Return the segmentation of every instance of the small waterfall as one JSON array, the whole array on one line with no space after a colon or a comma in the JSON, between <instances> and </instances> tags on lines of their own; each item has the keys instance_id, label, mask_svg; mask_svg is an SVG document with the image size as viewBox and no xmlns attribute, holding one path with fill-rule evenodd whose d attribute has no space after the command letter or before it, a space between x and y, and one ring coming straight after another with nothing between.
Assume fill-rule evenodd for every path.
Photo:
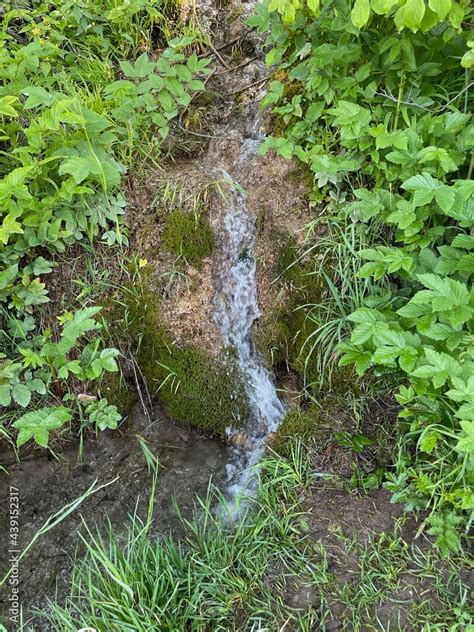
<instances>
[{"instance_id":1,"label":"small waterfall","mask_svg":"<svg viewBox=\"0 0 474 632\"><path fill-rule=\"evenodd\" d=\"M228 491L232 501L236 500L243 490L249 490L253 484L250 468L258 462L265 450L265 441L269 434L276 430L285 412L285 408L279 398L273 381L252 339L253 325L260 315L257 298L256 279L256 264L254 253L256 234L256 218L247 210L245 193L237 182L224 170L218 170L226 188L225 199L219 208L220 218L219 251L216 258L215 277L214 318L222 333L225 343L236 351L239 369L245 384L252 415L251 423L240 433L231 428L227 429L230 436L241 438L239 442L231 448L232 462L227 465L229 484ZM245 140L240 149L236 167L245 163L255 154L260 141L254 138Z\"/></svg>"}]
</instances>

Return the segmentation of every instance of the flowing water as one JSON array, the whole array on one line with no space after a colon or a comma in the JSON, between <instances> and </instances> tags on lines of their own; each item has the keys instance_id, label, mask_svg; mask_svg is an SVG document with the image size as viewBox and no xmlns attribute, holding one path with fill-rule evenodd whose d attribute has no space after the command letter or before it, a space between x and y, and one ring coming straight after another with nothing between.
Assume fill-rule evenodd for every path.
<instances>
[{"instance_id":1,"label":"flowing water","mask_svg":"<svg viewBox=\"0 0 474 632\"><path fill-rule=\"evenodd\" d=\"M219 219L218 252L216 256L215 275L214 318L222 334L225 344L235 350L239 369L245 385L251 411L251 419L242 434L236 434L233 428L228 428L229 438L239 436L239 443L231 448L231 462L227 464L228 483L228 493L233 504L244 493L251 493L253 478L252 468L264 454L266 438L277 429L285 412L285 408L280 400L273 380L254 344L252 335L254 323L260 316L257 296L256 275L256 263L254 255L257 228L256 218L248 209L246 203L246 193L227 171L220 169L221 180L225 183L222 203L219 207ZM256 156L260 140L257 135L259 120L257 115L251 127L254 137L243 140L233 167L237 173L245 172L246 165L252 167L252 158Z\"/></svg>"}]
</instances>

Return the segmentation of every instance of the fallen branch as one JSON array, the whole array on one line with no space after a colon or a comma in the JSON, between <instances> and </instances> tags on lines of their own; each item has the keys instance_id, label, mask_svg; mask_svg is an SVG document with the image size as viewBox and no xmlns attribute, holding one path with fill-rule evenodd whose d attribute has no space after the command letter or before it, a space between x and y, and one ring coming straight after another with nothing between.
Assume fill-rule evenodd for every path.
<instances>
[{"instance_id":1,"label":"fallen branch","mask_svg":"<svg viewBox=\"0 0 474 632\"><path fill-rule=\"evenodd\" d=\"M230 70L231 69L229 65L223 58L219 53L213 46L212 44L209 44L209 46L211 50L215 56L227 70Z\"/></svg>"},{"instance_id":2,"label":"fallen branch","mask_svg":"<svg viewBox=\"0 0 474 632\"><path fill-rule=\"evenodd\" d=\"M259 57L257 56L246 61L237 66L233 67L229 67L229 69L225 71L223 71L219 73L215 73L215 76L220 76L230 73L228 72L236 71L246 66L259 59Z\"/></svg>"}]
</instances>

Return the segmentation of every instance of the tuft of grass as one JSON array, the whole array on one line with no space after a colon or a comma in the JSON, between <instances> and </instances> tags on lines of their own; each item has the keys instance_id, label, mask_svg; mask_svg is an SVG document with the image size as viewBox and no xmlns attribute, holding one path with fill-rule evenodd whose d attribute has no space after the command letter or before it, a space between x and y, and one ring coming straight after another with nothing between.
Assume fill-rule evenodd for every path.
<instances>
[{"instance_id":1,"label":"tuft of grass","mask_svg":"<svg viewBox=\"0 0 474 632\"><path fill-rule=\"evenodd\" d=\"M305 313L305 338L301 345L300 354L304 368L303 373L306 388L320 388L326 383L330 384L340 355L336 346L346 338L349 327L349 316L357 309L371 302L378 306L383 304L386 299L383 288L375 286L371 278L360 278L359 272L362 265L361 252L375 239L374 229L352 224L344 224L332 220L325 225L325 235L319 238L315 245L309 247L303 254L302 258L311 257L313 268L308 274L316 276L323 283L323 289L315 301L310 301L295 308ZM311 232L315 230L316 226L306 227Z\"/></svg>"}]
</instances>

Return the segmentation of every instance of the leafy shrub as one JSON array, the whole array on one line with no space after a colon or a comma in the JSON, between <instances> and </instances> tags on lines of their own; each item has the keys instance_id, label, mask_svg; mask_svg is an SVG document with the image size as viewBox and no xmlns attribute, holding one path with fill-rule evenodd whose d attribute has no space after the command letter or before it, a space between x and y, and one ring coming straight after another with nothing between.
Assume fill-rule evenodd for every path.
<instances>
[{"instance_id":1,"label":"leafy shrub","mask_svg":"<svg viewBox=\"0 0 474 632\"><path fill-rule=\"evenodd\" d=\"M98 429L102 431L107 428L112 429L116 429L118 423L122 417L118 411L116 406L109 404L106 399L101 399L90 403L86 406L87 420L88 423L93 425Z\"/></svg>"},{"instance_id":2,"label":"leafy shrub","mask_svg":"<svg viewBox=\"0 0 474 632\"><path fill-rule=\"evenodd\" d=\"M51 388L58 393L67 391L67 379L72 375L75 380L88 381L100 378L104 372L117 372L118 368L116 361L119 351L112 348L103 348L101 337L96 334L101 327L95 318L101 307L89 307L70 313L66 312L61 318L62 329L56 342L53 338L51 330L45 330L40 335L32 333L35 327L32 316L27 316L21 319L9 317L7 321L7 330L0 330L0 339L3 343L4 353L0 354L0 407L9 407L13 404L25 408L32 404L40 397L46 397ZM20 430L17 441L19 446L30 438L34 438L36 442L45 447L48 442L48 432L58 428L71 418L72 410L54 407L28 412L14 422L13 426ZM68 416L63 415L64 410L68 410ZM84 338L88 338L87 342L82 345ZM62 423L54 426L58 420Z\"/></svg>"},{"instance_id":3,"label":"leafy shrub","mask_svg":"<svg viewBox=\"0 0 474 632\"><path fill-rule=\"evenodd\" d=\"M296 156L310 168L314 178L314 200L320 200L331 188L336 192L326 199L337 221L385 226L379 233L382 243L362 250L363 265L358 275L386 285L385 300L375 302L369 294L348 319L354 324L350 339L339 345L342 365L354 363L360 376L373 366L379 372L392 372L409 385L400 387L401 421L406 431L396 474L390 474L387 486L410 509L431 509L433 534L440 535L439 523L448 520L451 533L454 526L468 528L474 508L474 414L472 392L474 381L472 340L474 295L471 282L474 271L472 226L474 127L469 107L470 70L473 55L467 28L473 13L466 2L425 3L421 0L397 0L387 3L365 0L298 3L272 0L261 5L251 23L262 31L269 29L267 63L279 65L265 102L283 122L283 136L267 138L261 151L272 149L286 158ZM442 551L460 546L457 538L437 541Z\"/></svg>"},{"instance_id":4,"label":"leafy shrub","mask_svg":"<svg viewBox=\"0 0 474 632\"><path fill-rule=\"evenodd\" d=\"M103 349L99 336L84 342L81 337L99 328L94 318L100 308L89 307L61 317L62 330L57 341L49 329L41 331L35 319L37 307L49 301L45 278L55 267L55 256L78 242L100 238L109 245L127 245L127 238L122 222L126 204L120 188L126 164L133 159L136 141L148 133L160 140L153 146L157 155L170 123L190 101L192 93L205 87L196 75L206 73L207 60L181 51L192 44L193 36L172 39L153 61L143 52L134 63L119 57L136 52L146 37L151 48L152 32L158 21L166 31L165 8L147 0L94 4L87 0L76 2L67 1L51 9L42 1L4 7L0 40L0 115L2 119L0 178L0 306L12 311L0 333L7 349L0 359L0 405L26 407L49 395L49 388L56 389L55 395L65 395L69 374L80 380L96 380L105 371L116 371L116 349ZM30 436L47 445L47 433L32 431ZM40 422L41 413L32 412L25 423ZM117 422L109 409L108 421L96 423L99 427ZM55 408L45 418L56 423Z\"/></svg>"}]
</instances>

